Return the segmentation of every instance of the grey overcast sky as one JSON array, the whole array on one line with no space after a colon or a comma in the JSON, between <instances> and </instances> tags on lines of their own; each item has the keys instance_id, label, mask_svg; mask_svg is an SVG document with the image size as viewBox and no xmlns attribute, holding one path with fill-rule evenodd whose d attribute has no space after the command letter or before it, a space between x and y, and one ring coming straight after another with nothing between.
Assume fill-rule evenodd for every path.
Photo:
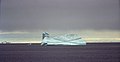
<instances>
[{"instance_id":1,"label":"grey overcast sky","mask_svg":"<svg viewBox=\"0 0 120 62\"><path fill-rule=\"evenodd\" d=\"M108 29L111 30L120 30L120 4L119 0L1 0L0 11L1 11L0 16L1 14L0 25L0 31L30 31L47 30L82 30L87 29L104 30Z\"/></svg>"}]
</instances>

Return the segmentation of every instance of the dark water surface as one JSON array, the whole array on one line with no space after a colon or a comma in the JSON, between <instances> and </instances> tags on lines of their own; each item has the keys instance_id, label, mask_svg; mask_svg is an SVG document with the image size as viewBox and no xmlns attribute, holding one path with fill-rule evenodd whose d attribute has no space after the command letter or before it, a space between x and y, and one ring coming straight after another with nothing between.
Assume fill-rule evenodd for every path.
<instances>
[{"instance_id":1,"label":"dark water surface","mask_svg":"<svg viewBox=\"0 0 120 62\"><path fill-rule=\"evenodd\" d=\"M32 45L21 44L17 45L0 45L0 62L120 62L120 43L99 43L101 44L95 43L90 43L92 44L88 44L85 46L46 46L34 45L36 44Z\"/></svg>"}]
</instances>

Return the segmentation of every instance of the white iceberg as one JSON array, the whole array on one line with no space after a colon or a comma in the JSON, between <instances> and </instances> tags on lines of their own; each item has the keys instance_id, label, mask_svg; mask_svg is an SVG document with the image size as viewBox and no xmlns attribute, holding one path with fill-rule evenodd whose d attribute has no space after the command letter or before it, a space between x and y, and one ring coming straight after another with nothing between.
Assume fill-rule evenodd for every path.
<instances>
[{"instance_id":1,"label":"white iceberg","mask_svg":"<svg viewBox=\"0 0 120 62\"><path fill-rule=\"evenodd\" d=\"M44 36L43 39L41 43L42 46L49 45L86 45L86 42L83 40L82 39L79 35L75 34L68 34L56 36L49 36L48 32L46 36L46 34L44 34L45 38Z\"/></svg>"}]
</instances>

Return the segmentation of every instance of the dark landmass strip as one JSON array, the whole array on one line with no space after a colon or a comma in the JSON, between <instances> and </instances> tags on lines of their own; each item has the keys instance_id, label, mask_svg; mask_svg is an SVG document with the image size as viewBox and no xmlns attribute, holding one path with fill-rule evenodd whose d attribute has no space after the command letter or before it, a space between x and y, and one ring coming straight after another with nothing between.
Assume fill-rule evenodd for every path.
<instances>
[{"instance_id":1,"label":"dark landmass strip","mask_svg":"<svg viewBox=\"0 0 120 62\"><path fill-rule=\"evenodd\" d=\"M40 46L40 44L31 44L33 45L25 44L0 44L0 62L120 62L120 43L88 43L87 45L83 46L59 46L61 45L57 46Z\"/></svg>"}]
</instances>

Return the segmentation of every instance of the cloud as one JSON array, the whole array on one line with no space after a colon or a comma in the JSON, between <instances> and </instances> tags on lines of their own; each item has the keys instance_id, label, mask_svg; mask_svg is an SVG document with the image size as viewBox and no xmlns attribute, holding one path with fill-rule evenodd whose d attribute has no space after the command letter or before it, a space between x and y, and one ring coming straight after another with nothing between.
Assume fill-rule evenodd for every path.
<instances>
[{"instance_id":1,"label":"cloud","mask_svg":"<svg viewBox=\"0 0 120 62\"><path fill-rule=\"evenodd\" d=\"M119 12L120 9L119 4L119 0L73 0L75 1L71 0L36 0L32 1L34 0L1 0L1 12L0 29L2 31L31 31L48 30L80 30L89 29L104 30L108 30L106 29L113 30L120 30L119 23L120 25Z\"/></svg>"}]
</instances>

